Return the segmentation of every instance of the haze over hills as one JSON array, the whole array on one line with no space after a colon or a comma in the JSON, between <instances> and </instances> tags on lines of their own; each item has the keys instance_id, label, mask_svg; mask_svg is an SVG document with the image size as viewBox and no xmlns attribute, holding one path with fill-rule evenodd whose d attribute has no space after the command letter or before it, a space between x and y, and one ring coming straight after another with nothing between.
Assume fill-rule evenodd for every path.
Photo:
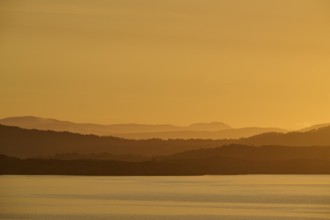
<instances>
[{"instance_id":1,"label":"haze over hills","mask_svg":"<svg viewBox=\"0 0 330 220\"><path fill-rule=\"evenodd\" d=\"M66 121L62 121L54 119L48 119L31 116L23 116L21 117L13 117L0 119L0 124L11 126L17 126L23 128L45 130L62 131L66 131L83 134L92 134L104 136L114 136L132 139L148 139L152 138L171 139L190 139L194 138L199 139L231 139L247 137L267 132L285 132L285 129L273 128L260 128L256 127L234 128L222 122L198 123L192 124L188 126L164 125L132 124L116 124L104 125L88 123L75 123Z\"/></svg>"},{"instance_id":2,"label":"haze over hills","mask_svg":"<svg viewBox=\"0 0 330 220\"><path fill-rule=\"evenodd\" d=\"M103 137L92 135L85 135L66 132L45 131L37 130L24 129L16 127L0 125L0 154L5 154L11 156L15 156L24 158L28 157L43 156L48 156L57 154L70 153L88 154L95 153L106 153L118 155L129 155L146 156L150 157L157 156L168 155L185 151L200 149L215 148L230 144L239 144L259 146L265 145L282 146L330 146L330 126L321 128L307 132L269 133L246 138L238 139L210 140L195 139L185 140L163 140L159 139L139 140L132 140L113 137Z\"/></svg>"},{"instance_id":3,"label":"haze over hills","mask_svg":"<svg viewBox=\"0 0 330 220\"><path fill-rule=\"evenodd\" d=\"M252 136L264 133L273 132L277 132L281 133L286 131L285 130L276 128L267 128L249 127L244 128L227 129L216 131L178 131L158 132L140 133L136 133L118 134L115 136L131 139L148 139L152 138L171 139L235 139Z\"/></svg>"},{"instance_id":4,"label":"haze over hills","mask_svg":"<svg viewBox=\"0 0 330 220\"><path fill-rule=\"evenodd\" d=\"M309 173L330 173L330 67L329 63L330 35L329 15L330 1L322 0L267 1L263 0L213 0L209 1L195 0L142 0L94 0L2 0L0 4L0 80L1 84L0 139L0 174L3 167L10 173L30 167L27 173L116 174L122 175L177 174L270 173L306 173L310 167L314 167ZM198 201L189 207L196 216L178 211L178 195L160 203L167 207L154 209L150 206L135 206L131 211L139 209L141 219L215 218L221 214L225 219L250 218L262 218L269 214L274 219L310 217L312 212L319 217L328 214L318 209L309 209L309 205L322 205L330 199L317 195L303 197L304 202L297 202L298 198L274 197L274 201L284 213L277 213L274 208L268 213L254 213L250 207L242 207L248 200L240 195L232 195L241 203L230 207L224 204L222 213L205 203L205 212L192 206L203 206L202 202L215 202L213 196L206 199L200 195L187 197L184 202ZM18 206L15 196L15 203L11 201L8 211L2 212L3 199L0 199L0 218L20 218L19 209L25 212L23 218L44 218L36 212L30 215ZM89 218L86 213L77 209L77 215L67 216L73 219ZM66 218L58 213L45 213L44 206L39 210L50 218ZM97 218L106 218L97 207L93 212ZM111 219L125 217L116 212ZM256 202L255 197L261 196L259 192L248 201ZM294 213L289 213L287 204L292 205ZM168 212L173 207L178 217ZM24 205L30 199L24 194ZM274 205L270 204L261 207L267 209ZM123 188L125 196L131 193ZM28 204L27 209L37 210Z\"/></svg>"},{"instance_id":5,"label":"haze over hills","mask_svg":"<svg viewBox=\"0 0 330 220\"><path fill-rule=\"evenodd\" d=\"M320 128L307 131L297 131L285 133L286 134L271 132L273 133L266 133L254 136L247 138L243 138L238 141L245 144L261 146L262 145L269 145L292 146L330 146L330 125L325 127L320 127Z\"/></svg>"},{"instance_id":6,"label":"haze over hills","mask_svg":"<svg viewBox=\"0 0 330 220\"><path fill-rule=\"evenodd\" d=\"M113 124L105 125L90 123L76 123L54 119L43 118L32 116L23 116L21 117L12 117L0 119L0 124L25 128L44 130L64 131L68 131L77 133L88 134L103 135L101 136L112 135L118 133L126 133L149 132L154 132L177 131L187 130L196 131L214 131L232 128L226 124L221 122L199 123L192 124L188 126L179 126L167 124L152 125L150 124L137 124L133 123L123 124Z\"/></svg>"},{"instance_id":7,"label":"haze over hills","mask_svg":"<svg viewBox=\"0 0 330 220\"><path fill-rule=\"evenodd\" d=\"M298 130L304 132L306 131L309 131L321 128L330 126L330 123L321 123L323 124L318 124L308 127Z\"/></svg>"}]
</instances>

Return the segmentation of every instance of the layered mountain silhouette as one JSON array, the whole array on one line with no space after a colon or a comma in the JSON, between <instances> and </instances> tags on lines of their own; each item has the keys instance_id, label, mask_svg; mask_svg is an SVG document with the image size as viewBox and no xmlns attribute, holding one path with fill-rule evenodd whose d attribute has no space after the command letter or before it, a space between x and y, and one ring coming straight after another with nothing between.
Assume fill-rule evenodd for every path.
<instances>
[{"instance_id":1,"label":"layered mountain silhouette","mask_svg":"<svg viewBox=\"0 0 330 220\"><path fill-rule=\"evenodd\" d=\"M247 137L268 132L285 132L285 129L273 128L260 128L256 127L238 128L234 128L222 122L198 123L192 124L188 126L164 125L131 124L117 124L105 125L86 123L76 123L52 119L48 119L31 116L25 116L21 117L13 117L2 119L0 119L0 124L11 126L17 126L23 128L45 130L62 131L66 131L83 134L92 134L104 136L113 136L132 139L148 139L152 138L171 139L231 139Z\"/></svg>"},{"instance_id":2,"label":"layered mountain silhouette","mask_svg":"<svg viewBox=\"0 0 330 220\"><path fill-rule=\"evenodd\" d=\"M12 126L0 125L0 174L76 175L201 175L224 174L330 174L330 126L302 132L274 133L274 132L262 134L246 138L215 140L195 139L181 140L177 139L165 140L159 139L133 140L109 136L86 135L68 132L50 131L31 129L26 129Z\"/></svg>"},{"instance_id":3,"label":"layered mountain silhouette","mask_svg":"<svg viewBox=\"0 0 330 220\"><path fill-rule=\"evenodd\" d=\"M180 131L184 130L199 131L214 131L226 129L230 129L230 126L220 122L202 123L198 123L192 124L188 126L180 126L165 124L160 125L140 124L136 124L132 123L128 124L115 124L105 125L89 123L75 123L66 121L62 121L54 119L47 119L38 117L30 116L24 116L20 117L12 117L0 119L0 124L12 126L17 126L23 128L35 129L44 130L63 131L67 131L75 133L88 134L92 134L104 136L112 135L120 133L135 133L144 132L142 133L151 132Z\"/></svg>"},{"instance_id":4,"label":"layered mountain silhouette","mask_svg":"<svg viewBox=\"0 0 330 220\"><path fill-rule=\"evenodd\" d=\"M330 123L321 123L323 124L318 124L308 127L298 130L304 132L313 130L321 128L330 126Z\"/></svg>"},{"instance_id":5,"label":"layered mountain silhouette","mask_svg":"<svg viewBox=\"0 0 330 220\"><path fill-rule=\"evenodd\" d=\"M167 157L139 162L129 162L125 161L85 159L72 160L50 159L21 159L0 155L0 174L36 174L40 175L44 174L69 175L165 175L203 175L226 174L330 174L330 147L279 147L275 146L259 147L253 147L238 145L232 145L214 149L210 149L187 152Z\"/></svg>"},{"instance_id":6,"label":"layered mountain silhouette","mask_svg":"<svg viewBox=\"0 0 330 220\"><path fill-rule=\"evenodd\" d=\"M280 133L266 133L254 136L247 138L243 138L239 140L239 143L261 146L259 145L270 145L293 146L330 146L330 126L322 127L304 132L300 131L289 132L284 134Z\"/></svg>"},{"instance_id":7,"label":"layered mountain silhouette","mask_svg":"<svg viewBox=\"0 0 330 220\"><path fill-rule=\"evenodd\" d=\"M115 136L131 139L148 139L152 138L169 139L226 139L235 139L252 136L264 133L273 132L285 132L285 130L276 128L267 128L249 127L244 128L227 129L216 131L176 131L160 132L138 133L118 134Z\"/></svg>"},{"instance_id":8,"label":"layered mountain silhouette","mask_svg":"<svg viewBox=\"0 0 330 220\"><path fill-rule=\"evenodd\" d=\"M253 146L232 144L233 145L226 145L221 147L209 149L201 149L183 152L167 156L156 158L160 161L188 160L211 160L215 158L231 158L249 160L269 160L267 161L290 160L300 159L309 160L330 160L330 147L328 146L303 147L283 146L261 146L257 147Z\"/></svg>"},{"instance_id":9,"label":"layered mountain silhouette","mask_svg":"<svg viewBox=\"0 0 330 220\"><path fill-rule=\"evenodd\" d=\"M163 140L159 139L139 140L132 140L108 136L84 135L75 133L65 132L47 131L32 129L26 129L10 126L0 125L0 154L4 154L12 156L24 157L45 156L61 153L72 153L72 152L84 154L95 153L102 153L138 155L144 156L165 155L192 149L207 148L221 146L221 144L226 142L212 140L208 141L204 140Z\"/></svg>"},{"instance_id":10,"label":"layered mountain silhouette","mask_svg":"<svg viewBox=\"0 0 330 220\"><path fill-rule=\"evenodd\" d=\"M24 129L10 126L0 125L0 154L25 158L27 157L46 156L58 154L69 153L89 154L98 153L106 153L118 155L134 155L152 157L165 155L169 155L190 150L215 148L230 144L239 144L259 146L265 145L282 146L330 146L330 126L321 128L306 132L272 133L263 134L247 138L235 139L213 140L192 139L186 140L163 140L159 139L137 140L132 140L114 137L102 137L94 135L85 135L67 132L46 131L31 129Z\"/></svg>"}]
</instances>

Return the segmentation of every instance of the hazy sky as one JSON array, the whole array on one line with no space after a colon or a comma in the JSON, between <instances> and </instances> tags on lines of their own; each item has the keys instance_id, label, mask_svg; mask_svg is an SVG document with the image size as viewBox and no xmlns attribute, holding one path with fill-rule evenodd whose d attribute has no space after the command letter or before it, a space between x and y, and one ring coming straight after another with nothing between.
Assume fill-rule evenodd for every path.
<instances>
[{"instance_id":1,"label":"hazy sky","mask_svg":"<svg viewBox=\"0 0 330 220\"><path fill-rule=\"evenodd\" d=\"M330 122L330 1L312 0L272 0L82 0L1 0L0 8L0 117L23 115L33 115L81 122L112 123L160 123L185 124L204 121L222 121L237 127L256 125L296 128L315 123Z\"/></svg>"}]
</instances>

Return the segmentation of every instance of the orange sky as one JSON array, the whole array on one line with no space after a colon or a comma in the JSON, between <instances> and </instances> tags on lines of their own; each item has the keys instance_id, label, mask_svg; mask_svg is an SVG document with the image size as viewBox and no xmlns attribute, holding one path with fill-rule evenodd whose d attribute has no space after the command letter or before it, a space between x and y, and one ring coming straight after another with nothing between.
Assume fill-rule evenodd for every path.
<instances>
[{"instance_id":1,"label":"orange sky","mask_svg":"<svg viewBox=\"0 0 330 220\"><path fill-rule=\"evenodd\" d=\"M27 115L55 118L79 122L114 123L159 123L186 124L203 121L223 121L235 127L250 126L274 126L288 128L297 128L317 123L330 122L330 1L310 0L275 0L271 1L257 0L115 0L58 0L54 1L32 0L3 0L0 4L0 117Z\"/></svg>"}]
</instances>

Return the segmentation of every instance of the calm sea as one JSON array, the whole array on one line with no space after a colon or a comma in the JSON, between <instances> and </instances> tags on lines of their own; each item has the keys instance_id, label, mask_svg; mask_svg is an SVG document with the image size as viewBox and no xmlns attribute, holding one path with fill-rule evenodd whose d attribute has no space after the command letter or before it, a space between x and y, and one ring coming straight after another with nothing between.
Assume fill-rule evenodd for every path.
<instances>
[{"instance_id":1,"label":"calm sea","mask_svg":"<svg viewBox=\"0 0 330 220\"><path fill-rule=\"evenodd\" d=\"M0 176L0 219L56 220L61 219L86 220L93 219L102 220L106 219L115 220L205 220L223 219L234 220L240 219L249 220L269 219L273 220L296 219L330 219L330 175L235 175L233 176L207 176L185 177L100 177L78 176Z\"/></svg>"}]
</instances>

